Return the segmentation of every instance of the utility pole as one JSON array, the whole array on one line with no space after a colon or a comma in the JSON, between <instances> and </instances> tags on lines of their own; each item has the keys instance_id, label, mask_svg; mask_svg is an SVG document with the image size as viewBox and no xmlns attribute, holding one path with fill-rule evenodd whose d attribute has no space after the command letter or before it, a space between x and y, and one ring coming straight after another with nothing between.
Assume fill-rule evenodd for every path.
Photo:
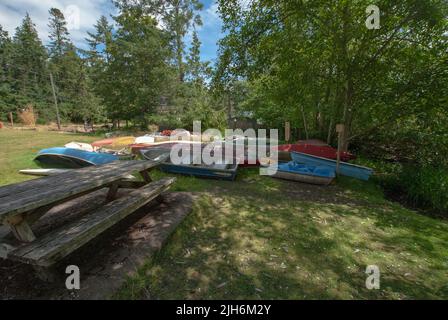
<instances>
[{"instance_id":1,"label":"utility pole","mask_svg":"<svg viewBox=\"0 0 448 320\"><path fill-rule=\"evenodd\" d=\"M61 128L60 117L58 105L57 99L56 92L53 79L53 76L50 70L50 81L51 83L54 100L55 106L56 108L57 122L58 129L60 132Z\"/></svg>"},{"instance_id":2,"label":"utility pole","mask_svg":"<svg viewBox=\"0 0 448 320\"><path fill-rule=\"evenodd\" d=\"M291 125L289 121L285 122L285 141L289 143L289 142L291 139Z\"/></svg>"},{"instance_id":3,"label":"utility pole","mask_svg":"<svg viewBox=\"0 0 448 320\"><path fill-rule=\"evenodd\" d=\"M14 128L14 126L13 113L11 112L9 112L9 118L11 126L11 128Z\"/></svg>"},{"instance_id":4,"label":"utility pole","mask_svg":"<svg viewBox=\"0 0 448 320\"><path fill-rule=\"evenodd\" d=\"M345 125L343 124L338 124L336 127L336 131L338 134L338 142L337 159L337 163L336 170L338 176L340 173L340 166L342 149L343 137L345 129Z\"/></svg>"}]
</instances>

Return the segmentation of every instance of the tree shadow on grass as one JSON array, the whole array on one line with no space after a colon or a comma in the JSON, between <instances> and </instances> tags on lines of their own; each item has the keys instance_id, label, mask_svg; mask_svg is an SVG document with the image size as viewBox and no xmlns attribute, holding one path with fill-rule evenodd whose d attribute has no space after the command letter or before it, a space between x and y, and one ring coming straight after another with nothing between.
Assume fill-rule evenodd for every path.
<instances>
[{"instance_id":1,"label":"tree shadow on grass","mask_svg":"<svg viewBox=\"0 0 448 320\"><path fill-rule=\"evenodd\" d=\"M172 238L167 247L141 270L138 276L131 279L116 297L121 298L190 299L358 299L441 298L447 295L442 286L434 285L444 277L444 272L428 273L430 264L425 264L421 270L415 266L430 258L440 262L444 254L433 247L434 239L425 240L426 232L434 228L430 222L423 229L423 235L414 235L420 230L412 222L409 227L406 220L416 217L390 218L396 211L387 204L377 207L375 201L352 199L347 203L337 195L341 190L336 187L328 197L329 189L311 187L301 195L314 194L315 198L311 199L291 194L291 185L274 179L255 178L249 184L234 184L231 189L224 189L220 186L211 193L205 194L196 202L194 211ZM378 264L384 273L381 291L368 291L365 286L366 276L365 269L368 264ZM400 256L402 249L412 237L423 247L416 251L409 250L410 256ZM401 263L412 265L412 274L404 277L403 266L394 268ZM295 184L295 188L307 189L307 185Z\"/></svg>"}]
</instances>

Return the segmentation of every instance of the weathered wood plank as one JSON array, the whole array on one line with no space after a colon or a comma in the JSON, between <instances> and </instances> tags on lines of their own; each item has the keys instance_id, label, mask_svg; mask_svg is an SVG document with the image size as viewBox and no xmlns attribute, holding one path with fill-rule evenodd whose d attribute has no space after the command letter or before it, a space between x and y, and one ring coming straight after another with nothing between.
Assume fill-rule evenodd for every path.
<instances>
[{"instance_id":1,"label":"weathered wood plank","mask_svg":"<svg viewBox=\"0 0 448 320\"><path fill-rule=\"evenodd\" d=\"M122 167L128 166L134 163L131 161L117 161L103 166L95 167L90 167L78 169L73 170L68 172L53 176L44 177L10 185L0 187L0 198L13 194L18 195L19 193L28 192L34 189L45 188L49 185L58 185L59 183L68 179L76 178L78 176L87 173L94 175L107 172L116 169L118 165Z\"/></svg>"},{"instance_id":2,"label":"weathered wood plank","mask_svg":"<svg viewBox=\"0 0 448 320\"><path fill-rule=\"evenodd\" d=\"M100 175L115 171L115 170L124 168L128 166L135 166L137 163L142 164L147 164L142 167L142 170L146 168L150 169L158 165L161 162L155 161L115 161L115 162L101 166L78 169L57 175L45 177L7 186L0 187L0 198L2 198L12 194L17 194L31 191L32 190L36 190L47 187L49 185L57 185L64 181L64 183L79 179L79 177L86 177ZM133 171L138 171L138 169L134 169Z\"/></svg>"},{"instance_id":3,"label":"weathered wood plank","mask_svg":"<svg viewBox=\"0 0 448 320\"><path fill-rule=\"evenodd\" d=\"M38 190L42 188L46 188L50 185L57 185L78 180L80 176L86 179L93 176L102 175L110 173L114 173L117 169L121 169L145 163L141 170L147 168L151 168L160 164L156 161L115 161L115 162L101 166L78 169L58 175L45 177L7 186L0 187L0 199L12 195L17 195L20 193L28 193L34 190ZM131 171L139 171L135 169Z\"/></svg>"},{"instance_id":4,"label":"weathered wood plank","mask_svg":"<svg viewBox=\"0 0 448 320\"><path fill-rule=\"evenodd\" d=\"M101 186L94 189L88 190L81 193L78 193L71 196L58 201L52 203L48 205L40 207L24 213L19 214L19 216L24 216L26 221L30 225L34 224L39 219L53 208L59 205L81 197L94 192L108 187L108 185L104 186ZM133 183L124 179L123 183L124 185ZM13 215L8 218L9 219L12 217L16 217L16 215Z\"/></svg>"},{"instance_id":5,"label":"weathered wood plank","mask_svg":"<svg viewBox=\"0 0 448 320\"><path fill-rule=\"evenodd\" d=\"M115 224L138 209L156 198L163 192L167 190L174 182L176 178L167 178L153 183L141 189L134 191L128 196L114 201L106 205L97 212L92 215L87 216L63 229L51 233L42 238L35 241L24 247L21 247L9 254L9 258L36 265L43 266L49 266L66 256Z\"/></svg>"},{"instance_id":6,"label":"weathered wood plank","mask_svg":"<svg viewBox=\"0 0 448 320\"><path fill-rule=\"evenodd\" d=\"M51 185L27 192L24 192L17 195L12 194L1 199L0 208L0 224L8 217L32 210L49 204L54 203L87 191L96 189L102 186L106 186L114 182L121 180L130 173L149 169L159 164L158 162L148 161L133 161L130 165L128 164L124 167L118 167L113 170L109 170L105 173L95 171L95 175L86 171L83 175L78 175L70 180L65 180L55 185Z\"/></svg>"},{"instance_id":7,"label":"weathered wood plank","mask_svg":"<svg viewBox=\"0 0 448 320\"><path fill-rule=\"evenodd\" d=\"M55 203L32 210L32 211L15 216L10 217L10 219L17 219L19 223L22 218L27 222L29 226L31 226L54 207L62 203L64 203L83 196L87 194L103 188L104 187L99 187L99 188L78 194ZM125 179L115 183L118 185L117 192L118 188L133 189L138 189L143 187L147 185L147 183L142 181ZM106 197L106 203L111 201L115 199L111 198L110 197L108 201ZM13 234L18 240L22 240L15 235L17 234L13 232ZM10 230L12 228L7 228Z\"/></svg>"}]
</instances>

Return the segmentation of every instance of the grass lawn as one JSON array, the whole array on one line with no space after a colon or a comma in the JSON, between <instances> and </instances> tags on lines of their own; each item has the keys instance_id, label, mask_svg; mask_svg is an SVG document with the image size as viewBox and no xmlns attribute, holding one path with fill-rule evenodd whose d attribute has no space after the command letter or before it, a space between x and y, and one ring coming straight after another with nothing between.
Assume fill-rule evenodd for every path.
<instances>
[{"instance_id":1,"label":"grass lawn","mask_svg":"<svg viewBox=\"0 0 448 320\"><path fill-rule=\"evenodd\" d=\"M204 180L180 176L172 191L196 192L197 198L192 212L173 235L164 249L139 269L137 274L129 279L125 286L115 294L114 298L191 299L390 299L448 299L448 222L421 215L385 200L381 191L374 183L341 178L335 186L320 187L261 177L256 169L241 169L236 182ZM31 167L33 155L41 148L58 145L74 140L89 142L95 138L52 133L0 131L0 185L20 181L26 178L17 174L16 169ZM381 290L368 291L365 286L367 265L377 265L381 272ZM160 177L166 174L157 173Z\"/></svg>"},{"instance_id":2,"label":"grass lawn","mask_svg":"<svg viewBox=\"0 0 448 320\"><path fill-rule=\"evenodd\" d=\"M39 150L50 147L59 147L63 146L67 143L72 141L91 142L98 140L99 137L74 134L51 132L43 132L28 130L22 130L0 129L0 186L17 182L33 179L33 177L20 174L17 170L39 168L32 160Z\"/></svg>"},{"instance_id":3,"label":"grass lawn","mask_svg":"<svg viewBox=\"0 0 448 320\"><path fill-rule=\"evenodd\" d=\"M240 170L237 182L220 182L181 177L174 191L200 191L199 199L195 204L193 212L176 232L164 249L150 261L116 294L117 298L192 299L443 299L448 298L448 223L417 214L396 204L384 200L382 192L373 184L350 179L339 179L337 186L317 187L259 176L257 170ZM377 265L381 272L381 290L368 291L365 286L367 265Z\"/></svg>"}]
</instances>

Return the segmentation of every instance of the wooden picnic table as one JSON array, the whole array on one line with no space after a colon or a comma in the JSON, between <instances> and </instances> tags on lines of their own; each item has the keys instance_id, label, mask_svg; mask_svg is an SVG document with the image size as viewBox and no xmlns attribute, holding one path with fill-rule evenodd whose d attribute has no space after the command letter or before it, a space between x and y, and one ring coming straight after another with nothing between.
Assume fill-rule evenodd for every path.
<instances>
[{"instance_id":1,"label":"wooden picnic table","mask_svg":"<svg viewBox=\"0 0 448 320\"><path fill-rule=\"evenodd\" d=\"M79 169L53 176L32 180L21 183L0 187L0 223L9 227L17 240L24 244L18 248L11 248L5 245L0 250L0 257L11 257L28 263L40 265L49 265L68 254L146 203L168 188L173 183L174 179L165 179L152 183L149 172L161 163L158 161L117 161L102 166ZM108 204L96 214L89 218L49 235L45 236L41 239L37 239L32 229L32 225L55 206L104 188L109 188L106 200ZM127 198L114 200L120 187L138 189ZM139 173L144 181L126 179L131 174ZM62 255L57 249L60 245L64 247ZM41 253L32 255L33 251Z\"/></svg>"}]
</instances>

